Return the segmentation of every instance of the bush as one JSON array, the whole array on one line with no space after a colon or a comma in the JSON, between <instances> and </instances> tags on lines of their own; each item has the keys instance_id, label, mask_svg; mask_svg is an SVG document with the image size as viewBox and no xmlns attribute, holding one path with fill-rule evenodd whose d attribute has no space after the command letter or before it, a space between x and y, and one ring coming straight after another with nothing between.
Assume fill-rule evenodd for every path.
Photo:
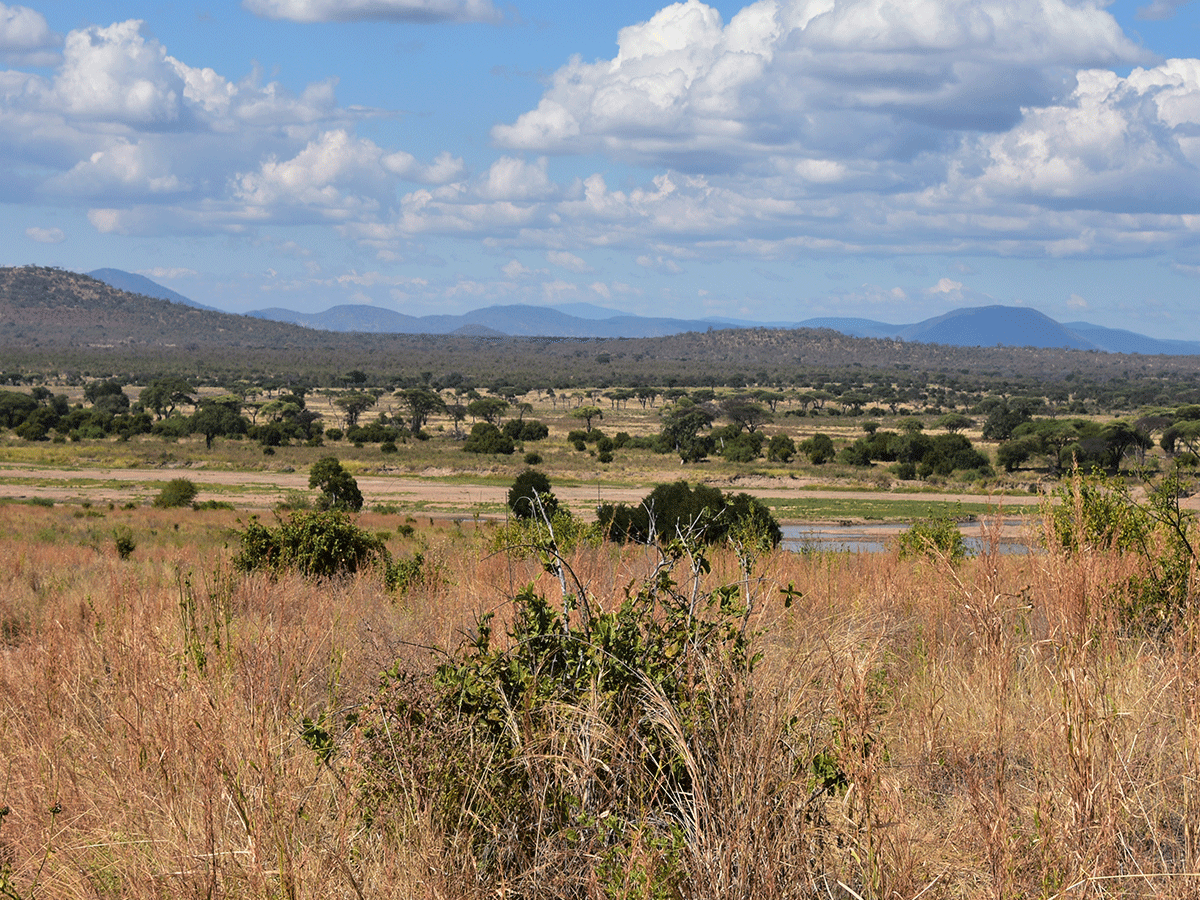
<instances>
[{"instance_id":1,"label":"bush","mask_svg":"<svg viewBox=\"0 0 1200 900\"><path fill-rule=\"evenodd\" d=\"M685 838L681 822L692 821L693 801L718 770L722 735L731 713L749 701L748 676L756 662L738 584L698 589L692 573L709 571L706 559L681 544L664 554L653 575L612 612L593 611L569 594L560 609L530 585L513 597L511 623L501 640L493 640L492 613L483 613L469 630L471 637L436 670L431 698L428 680L397 665L385 675L385 693L360 723L373 816L388 817L387 803L429 810L453 846L463 850L473 878L505 883L512 896L683 897ZM767 830L794 821L794 808L784 807L760 823ZM590 735L585 753L557 748L578 733ZM676 565L683 569L683 588L674 579ZM582 598L589 593L570 572ZM811 791L801 777L798 794Z\"/></svg>"},{"instance_id":2,"label":"bush","mask_svg":"<svg viewBox=\"0 0 1200 900\"><path fill-rule=\"evenodd\" d=\"M776 434L771 439L768 445L768 460L788 463L795 456L796 446L792 438L785 434Z\"/></svg>"},{"instance_id":3,"label":"bush","mask_svg":"<svg viewBox=\"0 0 1200 900\"><path fill-rule=\"evenodd\" d=\"M726 495L716 488L705 485L690 486L683 480L671 484L659 485L637 506L602 504L598 511L598 521L605 534L612 540L648 543L653 539L670 541L680 533L692 534L703 543L714 543L726 539L735 525L744 530L758 531L770 546L777 546L782 539L782 532L776 520L761 502L745 493Z\"/></svg>"},{"instance_id":4,"label":"bush","mask_svg":"<svg viewBox=\"0 0 1200 900\"><path fill-rule=\"evenodd\" d=\"M535 442L547 438L549 434L548 426L538 420L509 420L503 426L502 433L512 441Z\"/></svg>"},{"instance_id":5,"label":"bush","mask_svg":"<svg viewBox=\"0 0 1200 900\"><path fill-rule=\"evenodd\" d=\"M900 536L899 541L900 555L902 559L923 556L934 558L943 557L956 564L967 557L967 546L956 521L949 516L939 515L919 520Z\"/></svg>"},{"instance_id":6,"label":"bush","mask_svg":"<svg viewBox=\"0 0 1200 900\"><path fill-rule=\"evenodd\" d=\"M336 457L324 457L310 468L309 488L320 488L322 493L316 505L322 509L342 509L354 512L361 510L364 501L355 479L342 466Z\"/></svg>"},{"instance_id":7,"label":"bush","mask_svg":"<svg viewBox=\"0 0 1200 900\"><path fill-rule=\"evenodd\" d=\"M1108 596L1117 602L1124 624L1157 636L1169 632L1179 617L1195 602L1194 572L1200 543L1195 512L1182 508L1181 501L1193 488L1177 469L1147 490L1145 501L1136 501L1127 486L1101 474L1083 475L1076 468L1071 479L1057 489L1047 511L1056 548L1070 553L1111 550L1133 554L1138 560L1137 571L1122 582L1108 585Z\"/></svg>"},{"instance_id":8,"label":"bush","mask_svg":"<svg viewBox=\"0 0 1200 900\"><path fill-rule=\"evenodd\" d=\"M833 459L835 454L832 439L827 435L819 433L799 444L799 450L809 458L810 462L816 465L821 465Z\"/></svg>"},{"instance_id":9,"label":"bush","mask_svg":"<svg viewBox=\"0 0 1200 900\"><path fill-rule=\"evenodd\" d=\"M178 478L170 481L160 492L153 502L153 506L159 508L177 508L191 505L198 492L196 485L187 478Z\"/></svg>"},{"instance_id":10,"label":"bush","mask_svg":"<svg viewBox=\"0 0 1200 900\"><path fill-rule=\"evenodd\" d=\"M536 554L539 548L553 544L556 552L562 554L570 553L580 546L596 547L602 543L602 533L597 523L588 523L571 515L568 509L561 507L556 510L547 528L546 520L539 518L513 519L497 528L490 542L492 552L512 551L521 548ZM544 557L543 562L550 563L549 557Z\"/></svg>"},{"instance_id":11,"label":"bush","mask_svg":"<svg viewBox=\"0 0 1200 900\"><path fill-rule=\"evenodd\" d=\"M127 526L117 526L114 530L114 545L120 559L125 560L129 558L136 548L136 543L133 536L132 530Z\"/></svg>"},{"instance_id":12,"label":"bush","mask_svg":"<svg viewBox=\"0 0 1200 900\"><path fill-rule=\"evenodd\" d=\"M470 435L465 442L462 449L466 452L485 454L513 454L515 447L513 441L502 433L494 424L484 422L474 424Z\"/></svg>"},{"instance_id":13,"label":"bush","mask_svg":"<svg viewBox=\"0 0 1200 900\"><path fill-rule=\"evenodd\" d=\"M764 435L760 432L742 433L725 441L721 456L732 462L747 463L752 462L760 456L765 439Z\"/></svg>"},{"instance_id":14,"label":"bush","mask_svg":"<svg viewBox=\"0 0 1200 900\"><path fill-rule=\"evenodd\" d=\"M534 469L530 468L518 475L508 491L507 504L515 518L521 519L539 517L544 513L547 517L553 517L558 508L558 501L552 492L550 483L546 475Z\"/></svg>"},{"instance_id":15,"label":"bush","mask_svg":"<svg viewBox=\"0 0 1200 900\"><path fill-rule=\"evenodd\" d=\"M422 581L425 576L425 559L423 554L418 552L408 559L395 561L387 564L385 576L385 585L388 590L401 594L405 594L414 586Z\"/></svg>"},{"instance_id":16,"label":"bush","mask_svg":"<svg viewBox=\"0 0 1200 900\"><path fill-rule=\"evenodd\" d=\"M381 563L385 568L390 562L390 555L381 539L356 526L345 512L338 510L296 511L288 520L278 520L277 528L269 529L254 518L240 535L241 549L234 557L234 566L243 571L263 570L275 574L287 571L296 571L309 577L322 578L355 572L373 562Z\"/></svg>"}]
</instances>

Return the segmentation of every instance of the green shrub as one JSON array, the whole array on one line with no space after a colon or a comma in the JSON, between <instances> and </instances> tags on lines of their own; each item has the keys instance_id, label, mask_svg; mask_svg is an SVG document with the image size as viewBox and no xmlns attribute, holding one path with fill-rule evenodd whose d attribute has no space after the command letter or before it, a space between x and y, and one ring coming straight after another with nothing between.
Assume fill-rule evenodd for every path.
<instances>
[{"instance_id":1,"label":"green shrub","mask_svg":"<svg viewBox=\"0 0 1200 900\"><path fill-rule=\"evenodd\" d=\"M361 510L364 501L355 479L342 466L337 457L323 457L310 468L309 488L319 488L322 492L317 504L320 509L340 509L355 512Z\"/></svg>"},{"instance_id":2,"label":"green shrub","mask_svg":"<svg viewBox=\"0 0 1200 900\"><path fill-rule=\"evenodd\" d=\"M510 487L507 496L507 504L514 517L521 519L539 517L544 513L548 517L553 517L558 508L558 501L552 492L549 480L545 474L531 468L518 475Z\"/></svg>"},{"instance_id":3,"label":"green shrub","mask_svg":"<svg viewBox=\"0 0 1200 900\"><path fill-rule=\"evenodd\" d=\"M771 513L760 501L744 493L726 495L716 488L702 484L693 488L683 480L671 484L659 485L636 506L602 504L598 511L598 521L605 534L612 540L646 543L652 540L672 540L681 533L694 535L703 543L713 543L727 539L734 525L751 526L759 531L771 546L777 546L782 538L781 529Z\"/></svg>"},{"instance_id":4,"label":"green shrub","mask_svg":"<svg viewBox=\"0 0 1200 900\"><path fill-rule=\"evenodd\" d=\"M376 561L386 567L390 560L390 555L381 539L358 527L343 510L297 510L288 520L280 520L274 529L268 528L254 518L239 535L242 549L234 556L234 566L243 571L263 570L276 574L285 571L295 571L311 577L328 577L355 572Z\"/></svg>"},{"instance_id":5,"label":"green shrub","mask_svg":"<svg viewBox=\"0 0 1200 900\"><path fill-rule=\"evenodd\" d=\"M923 556L934 558L944 558L956 564L967 557L967 550L965 541L954 519L945 515L938 515L916 521L909 529L899 536L900 555L902 559Z\"/></svg>"},{"instance_id":6,"label":"green shrub","mask_svg":"<svg viewBox=\"0 0 1200 900\"><path fill-rule=\"evenodd\" d=\"M1154 525L1147 510L1134 502L1126 485L1101 474L1084 475L1076 468L1072 477L1057 487L1046 510L1049 517L1053 536L1059 547L1072 552L1086 548L1099 550L1114 549L1125 551L1137 550L1145 546Z\"/></svg>"},{"instance_id":7,"label":"green shrub","mask_svg":"<svg viewBox=\"0 0 1200 900\"><path fill-rule=\"evenodd\" d=\"M1181 499L1191 493L1195 486L1177 469L1152 486L1148 485L1144 501L1135 500L1127 485L1098 473L1083 476L1076 468L1071 478L1059 487L1046 510L1055 547L1069 553L1110 550L1133 554L1139 559L1138 571L1121 583L1107 585L1107 597L1118 604L1120 616L1126 626L1153 635L1167 634L1181 615L1195 603L1194 575L1200 543L1195 512L1182 507Z\"/></svg>"},{"instance_id":8,"label":"green shrub","mask_svg":"<svg viewBox=\"0 0 1200 900\"><path fill-rule=\"evenodd\" d=\"M490 542L493 552L513 551L522 548L530 553L538 553L538 548L553 544L555 552L564 554L572 552L580 546L599 546L604 536L598 524L586 522L573 516L566 508L558 508L550 520L549 525L540 517L513 519L496 529ZM551 564L550 557L545 557L543 562Z\"/></svg>"},{"instance_id":9,"label":"green shrub","mask_svg":"<svg viewBox=\"0 0 1200 900\"><path fill-rule=\"evenodd\" d=\"M153 506L159 508L171 508L182 507L191 505L198 492L197 486L187 478L177 478L170 481L160 492L153 502Z\"/></svg>"},{"instance_id":10,"label":"green shrub","mask_svg":"<svg viewBox=\"0 0 1200 900\"><path fill-rule=\"evenodd\" d=\"M810 462L816 465L821 465L833 459L835 454L832 439L827 435L819 433L799 444L799 450L809 458Z\"/></svg>"},{"instance_id":11,"label":"green shrub","mask_svg":"<svg viewBox=\"0 0 1200 900\"><path fill-rule=\"evenodd\" d=\"M485 454L510 454L514 452L515 446L512 440L506 436L493 424L486 422L479 422L474 425L470 435L464 444L462 449L466 452Z\"/></svg>"},{"instance_id":12,"label":"green shrub","mask_svg":"<svg viewBox=\"0 0 1200 900\"><path fill-rule=\"evenodd\" d=\"M579 593L565 595L561 609L530 586L513 597L511 623L500 640L494 640L491 612L482 614L470 629L471 636L437 668L431 698L427 679L398 665L385 674L385 692L360 724L372 815L387 816L386 803L409 809L414 801L432 812L452 843L466 852L473 878L503 879L516 896L682 896L684 829L704 776L695 761L715 759L729 711L748 702L748 676L756 662L739 585L698 589L693 579L709 567L695 547L677 543L664 550L652 578L627 590L624 602L612 612L589 608L586 589L568 572ZM561 741L573 742L579 734L590 735L587 754L557 749ZM543 859L555 859L553 871L546 871ZM572 880L592 879L592 890ZM536 894L522 888L537 883Z\"/></svg>"},{"instance_id":13,"label":"green shrub","mask_svg":"<svg viewBox=\"0 0 1200 900\"><path fill-rule=\"evenodd\" d=\"M391 562L387 566L385 576L385 584L388 590L401 594L405 594L415 585L424 579L425 571L425 558L423 554L418 552L408 559Z\"/></svg>"},{"instance_id":14,"label":"green shrub","mask_svg":"<svg viewBox=\"0 0 1200 900\"><path fill-rule=\"evenodd\" d=\"M525 420L511 419L505 423L501 432L512 441L535 442L547 438L549 433L548 426L537 420Z\"/></svg>"},{"instance_id":15,"label":"green shrub","mask_svg":"<svg viewBox=\"0 0 1200 900\"><path fill-rule=\"evenodd\" d=\"M133 536L132 530L127 526L117 526L114 530L114 545L120 559L125 560L129 558L136 548L136 543Z\"/></svg>"},{"instance_id":16,"label":"green shrub","mask_svg":"<svg viewBox=\"0 0 1200 900\"><path fill-rule=\"evenodd\" d=\"M797 448L792 438L785 434L776 434L771 439L768 445L768 460L788 463L795 456Z\"/></svg>"}]
</instances>

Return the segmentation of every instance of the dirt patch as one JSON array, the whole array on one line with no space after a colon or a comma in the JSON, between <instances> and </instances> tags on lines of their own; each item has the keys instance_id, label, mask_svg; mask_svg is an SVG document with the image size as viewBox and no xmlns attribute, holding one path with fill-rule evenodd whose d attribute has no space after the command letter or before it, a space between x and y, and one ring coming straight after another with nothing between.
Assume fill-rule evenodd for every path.
<instances>
[{"instance_id":1,"label":"dirt patch","mask_svg":"<svg viewBox=\"0 0 1200 900\"><path fill-rule=\"evenodd\" d=\"M182 474L180 468L147 469L57 468L0 464L0 497L14 499L46 499L58 502L126 503L151 501L167 481ZM360 475L356 478L368 505L390 504L427 514L502 517L508 488L494 483L441 480L453 474L461 480L463 473L435 470L420 475ZM199 501L218 500L229 502L239 509L264 510L278 505L290 491L309 492L307 472L242 472L189 468L182 471L200 488ZM809 479L738 478L715 484L725 489L749 493L765 501L795 499L878 500L882 498L944 502L981 502L985 497L952 493L891 494L883 491L847 491L823 489ZM556 485L554 489L559 499L584 516L590 514L600 503L633 503L642 499L654 486L650 483L624 484L599 483L588 485ZM1032 509L1038 500L1037 496L997 498L1007 511Z\"/></svg>"}]
</instances>

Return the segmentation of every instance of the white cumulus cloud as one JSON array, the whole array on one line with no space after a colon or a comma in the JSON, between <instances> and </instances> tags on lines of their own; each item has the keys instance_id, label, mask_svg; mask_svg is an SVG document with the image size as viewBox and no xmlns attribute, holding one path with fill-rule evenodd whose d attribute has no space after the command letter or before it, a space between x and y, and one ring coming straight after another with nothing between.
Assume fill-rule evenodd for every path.
<instances>
[{"instance_id":1,"label":"white cumulus cloud","mask_svg":"<svg viewBox=\"0 0 1200 900\"><path fill-rule=\"evenodd\" d=\"M25 231L26 236L35 242L49 244L55 244L63 242L66 236L62 229L56 227L50 228L35 227L28 227Z\"/></svg>"},{"instance_id":2,"label":"white cumulus cloud","mask_svg":"<svg viewBox=\"0 0 1200 900\"><path fill-rule=\"evenodd\" d=\"M57 49L62 42L61 37L51 31L45 18L41 13L24 6L10 6L0 3L0 58L14 64L43 65L52 63L57 57Z\"/></svg>"},{"instance_id":3,"label":"white cumulus cloud","mask_svg":"<svg viewBox=\"0 0 1200 900\"><path fill-rule=\"evenodd\" d=\"M592 267L584 260L580 257L567 251L551 250L546 253L546 257L549 262L562 268L579 273L586 273L592 271Z\"/></svg>"},{"instance_id":4,"label":"white cumulus cloud","mask_svg":"<svg viewBox=\"0 0 1200 900\"><path fill-rule=\"evenodd\" d=\"M963 287L963 283L947 278L942 278L933 286L929 288L927 292L931 294L945 294L962 292Z\"/></svg>"},{"instance_id":5,"label":"white cumulus cloud","mask_svg":"<svg viewBox=\"0 0 1200 900\"><path fill-rule=\"evenodd\" d=\"M549 177L546 157L531 163L515 157L501 156L489 169L479 190L480 195L486 199L520 201L546 198L558 191Z\"/></svg>"},{"instance_id":6,"label":"white cumulus cloud","mask_svg":"<svg viewBox=\"0 0 1200 900\"><path fill-rule=\"evenodd\" d=\"M354 21L367 20L401 22L471 21L486 22L499 22L500 14L489 0L244 0L243 6L250 11L264 17L308 23L332 21Z\"/></svg>"},{"instance_id":7,"label":"white cumulus cloud","mask_svg":"<svg viewBox=\"0 0 1200 900\"><path fill-rule=\"evenodd\" d=\"M198 273L193 269L182 267L156 267L148 269L138 270L138 274L154 279L172 280L182 278L195 277Z\"/></svg>"},{"instance_id":8,"label":"white cumulus cloud","mask_svg":"<svg viewBox=\"0 0 1200 900\"><path fill-rule=\"evenodd\" d=\"M736 169L783 157L803 176L823 181L847 176L846 161L858 156L857 168L867 175L878 162L911 159L914 153L942 148L948 135L960 130L1002 131L1019 120L1022 108L1051 102L1076 69L1138 60L1144 54L1124 36L1114 19L1096 5L1053 0L857 0L760 0L745 7L726 24L716 10L697 0L668 5L647 22L621 29L616 58L589 63L577 58L557 71L537 107L510 124L494 127L492 136L501 146L538 152L599 152L613 157L686 169Z\"/></svg>"}]
</instances>

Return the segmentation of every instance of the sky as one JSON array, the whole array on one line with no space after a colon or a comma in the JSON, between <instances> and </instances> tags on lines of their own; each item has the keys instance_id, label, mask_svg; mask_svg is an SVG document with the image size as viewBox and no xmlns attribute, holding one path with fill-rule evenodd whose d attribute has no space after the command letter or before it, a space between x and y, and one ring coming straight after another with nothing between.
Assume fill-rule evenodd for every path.
<instances>
[{"instance_id":1,"label":"sky","mask_svg":"<svg viewBox=\"0 0 1200 900\"><path fill-rule=\"evenodd\" d=\"M140 273L199 302L238 313L275 306L311 312L350 302L415 314L458 313L496 304L590 304L633 314L789 323L826 315L912 323L965 306L1024 305L1062 321L1086 321L1162 337L1200 340L1200 4L1186 0L762 0L752 3L512 0L49 0L0 7L0 265L54 265L77 272L109 267Z\"/></svg>"}]
</instances>

